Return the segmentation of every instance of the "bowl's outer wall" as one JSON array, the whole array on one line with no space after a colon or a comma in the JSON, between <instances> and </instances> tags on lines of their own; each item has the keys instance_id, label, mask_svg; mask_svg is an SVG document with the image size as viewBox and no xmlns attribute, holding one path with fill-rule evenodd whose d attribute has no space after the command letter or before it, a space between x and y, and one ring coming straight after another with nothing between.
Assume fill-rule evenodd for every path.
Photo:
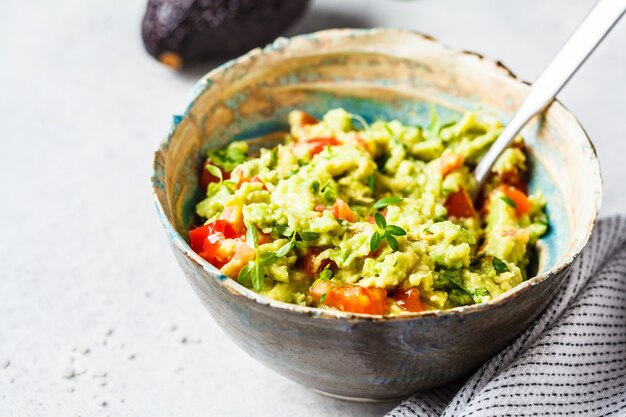
<instances>
[{"instance_id":1,"label":"bowl's outer wall","mask_svg":"<svg viewBox=\"0 0 626 417\"><path fill-rule=\"evenodd\" d=\"M532 286L518 299L487 310L483 314L428 317L416 320L354 321L331 318L314 318L297 312L269 307L231 291L215 279L207 279L205 270L191 259L175 249L176 256L183 270L202 302L234 342L250 355L273 370L304 385L317 390L351 398L386 399L399 397L453 381L469 373L485 360L502 348L523 329L546 307L565 275L563 271L541 285Z\"/></svg>"},{"instance_id":2,"label":"bowl's outer wall","mask_svg":"<svg viewBox=\"0 0 626 417\"><path fill-rule=\"evenodd\" d=\"M564 271L587 240L596 217L601 191L599 169L592 146L572 115L556 102L543 120L530 126L524 134L531 147L531 190L541 189L547 195L551 231L542 241L540 274L489 305L407 319L380 320L332 318L305 308L273 302L273 306L231 280L193 254L183 239L193 217L194 207L200 196L197 184L204 150L222 146L231 140L255 139L286 128L285 119L290 110L298 107L318 115L338 105L370 118L393 119L424 125L434 114L445 120L467 109L485 109L507 121L527 92L527 86L511 77L501 66L475 55L453 52L428 39L409 32L389 30L366 31L327 31L283 41L230 63L199 81L194 98L183 118L178 118L168 140L156 154L154 186L159 211L178 259L195 291L226 332L247 352L281 374L316 389L338 395L365 398L389 398L436 386L465 375L517 335L544 309L564 277Z\"/></svg>"}]
</instances>

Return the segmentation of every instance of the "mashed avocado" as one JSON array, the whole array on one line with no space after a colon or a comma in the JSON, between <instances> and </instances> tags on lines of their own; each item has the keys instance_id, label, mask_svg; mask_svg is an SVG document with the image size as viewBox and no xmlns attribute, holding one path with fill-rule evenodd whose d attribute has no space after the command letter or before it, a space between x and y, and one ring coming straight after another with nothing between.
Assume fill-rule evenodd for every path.
<instances>
[{"instance_id":1,"label":"mashed avocado","mask_svg":"<svg viewBox=\"0 0 626 417\"><path fill-rule=\"evenodd\" d=\"M367 314L398 314L486 302L526 280L530 249L548 229L542 194L528 195L525 180L526 152L521 138L497 160L481 206L475 208L471 199L476 186L471 171L504 127L498 121L485 113L469 112L457 121L443 125L435 121L428 127L406 126L397 121L367 123L358 116L334 108L320 120L300 111L293 111L289 118L291 128L282 144L250 156L245 142L234 142L225 149L209 152L202 181L207 197L197 205L197 212L207 223L189 232L193 249L232 278L262 294L280 301Z\"/></svg>"}]
</instances>

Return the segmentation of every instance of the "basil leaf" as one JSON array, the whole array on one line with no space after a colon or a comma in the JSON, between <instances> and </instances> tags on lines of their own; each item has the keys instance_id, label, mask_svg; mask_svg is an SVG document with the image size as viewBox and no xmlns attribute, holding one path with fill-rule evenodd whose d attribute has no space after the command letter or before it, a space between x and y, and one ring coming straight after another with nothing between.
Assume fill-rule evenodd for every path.
<instances>
[{"instance_id":1,"label":"basil leaf","mask_svg":"<svg viewBox=\"0 0 626 417\"><path fill-rule=\"evenodd\" d=\"M291 237L293 234L293 230L287 225L277 225L279 226L275 226L274 230L279 234L286 237Z\"/></svg>"},{"instance_id":2,"label":"basil leaf","mask_svg":"<svg viewBox=\"0 0 626 417\"><path fill-rule=\"evenodd\" d=\"M220 168L214 165L210 164L205 164L205 168L209 173L218 178L221 183L223 181L223 177L222 172Z\"/></svg>"},{"instance_id":3,"label":"basil leaf","mask_svg":"<svg viewBox=\"0 0 626 417\"><path fill-rule=\"evenodd\" d=\"M331 279L333 275L333 274L332 270L330 270L328 265L326 265L326 266L320 273L320 279L324 280L322 281L327 281Z\"/></svg>"},{"instance_id":4,"label":"basil leaf","mask_svg":"<svg viewBox=\"0 0 626 417\"><path fill-rule=\"evenodd\" d=\"M493 257L492 264L498 276L499 275L510 271L506 263L500 259L496 257Z\"/></svg>"},{"instance_id":5,"label":"basil leaf","mask_svg":"<svg viewBox=\"0 0 626 417\"><path fill-rule=\"evenodd\" d=\"M311 241L315 240L319 238L319 236L317 233L308 231L301 231L303 232L298 232L298 233L303 241Z\"/></svg>"},{"instance_id":6,"label":"basil leaf","mask_svg":"<svg viewBox=\"0 0 626 417\"><path fill-rule=\"evenodd\" d=\"M403 236L407 234L405 230L398 226L394 225L389 225L385 227L385 231L392 235L397 236Z\"/></svg>"},{"instance_id":7,"label":"basil leaf","mask_svg":"<svg viewBox=\"0 0 626 417\"><path fill-rule=\"evenodd\" d=\"M265 272L264 267L257 262L254 262L251 273L251 277L253 288L255 292L259 292L263 289L264 285Z\"/></svg>"},{"instance_id":8,"label":"basil leaf","mask_svg":"<svg viewBox=\"0 0 626 417\"><path fill-rule=\"evenodd\" d=\"M254 266L254 261L250 261L242 268L238 275L237 280L240 284L247 286L251 285L251 278L252 270Z\"/></svg>"},{"instance_id":9,"label":"basil leaf","mask_svg":"<svg viewBox=\"0 0 626 417\"><path fill-rule=\"evenodd\" d=\"M506 204L515 209L517 208L516 204L515 203L512 199L507 196L500 196L501 200L505 202Z\"/></svg>"},{"instance_id":10,"label":"basil leaf","mask_svg":"<svg viewBox=\"0 0 626 417\"><path fill-rule=\"evenodd\" d=\"M392 205L397 204L403 201L404 200L403 198L395 197L388 197L378 200L374 205L374 209L380 209L389 205Z\"/></svg>"},{"instance_id":11,"label":"basil leaf","mask_svg":"<svg viewBox=\"0 0 626 417\"><path fill-rule=\"evenodd\" d=\"M384 229L386 228L387 224L385 219L383 215L382 214L377 212L377 213L374 214L374 217L375 221L379 228Z\"/></svg>"},{"instance_id":12,"label":"basil leaf","mask_svg":"<svg viewBox=\"0 0 626 417\"><path fill-rule=\"evenodd\" d=\"M268 251L270 252L266 252L258 257L257 259L257 263L262 266L266 266L270 265L276 261L277 257L276 253L274 252Z\"/></svg>"},{"instance_id":13,"label":"basil leaf","mask_svg":"<svg viewBox=\"0 0 626 417\"><path fill-rule=\"evenodd\" d=\"M398 251L399 249L399 245L397 240L394 236L387 234L389 235L385 235L385 237L389 245L394 251Z\"/></svg>"},{"instance_id":14,"label":"basil leaf","mask_svg":"<svg viewBox=\"0 0 626 417\"><path fill-rule=\"evenodd\" d=\"M375 232L372 236L370 242L370 251L373 252L377 250L381 242L383 237L379 232Z\"/></svg>"},{"instance_id":15,"label":"basil leaf","mask_svg":"<svg viewBox=\"0 0 626 417\"><path fill-rule=\"evenodd\" d=\"M290 241L281 247L275 254L276 257L279 258L287 255L295 245L295 241L294 240L290 240Z\"/></svg>"},{"instance_id":16,"label":"basil leaf","mask_svg":"<svg viewBox=\"0 0 626 417\"><path fill-rule=\"evenodd\" d=\"M255 225L251 224L248 228L246 232L246 243L253 248L258 248L258 233Z\"/></svg>"}]
</instances>

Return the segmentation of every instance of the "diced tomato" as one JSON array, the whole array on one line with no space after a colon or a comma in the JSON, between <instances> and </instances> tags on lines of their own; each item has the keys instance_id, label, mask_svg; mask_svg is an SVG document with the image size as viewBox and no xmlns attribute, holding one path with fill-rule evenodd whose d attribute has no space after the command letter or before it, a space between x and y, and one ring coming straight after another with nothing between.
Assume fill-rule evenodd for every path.
<instances>
[{"instance_id":1,"label":"diced tomato","mask_svg":"<svg viewBox=\"0 0 626 417\"><path fill-rule=\"evenodd\" d=\"M324 137L320 138L314 138L303 141L298 143L297 146L303 147L307 149L310 156L312 157L323 151L326 147L331 146L336 146L341 144L337 138L333 137Z\"/></svg>"},{"instance_id":2,"label":"diced tomato","mask_svg":"<svg viewBox=\"0 0 626 417\"><path fill-rule=\"evenodd\" d=\"M404 290L397 291L394 297L398 306L406 311L413 312L419 312L424 310L420 300L420 294L418 288L412 288Z\"/></svg>"},{"instance_id":3,"label":"diced tomato","mask_svg":"<svg viewBox=\"0 0 626 417\"><path fill-rule=\"evenodd\" d=\"M462 188L457 191L450 194L447 198L444 204L448 212L448 216L463 218L471 217L475 217L475 212L472 201L466 191Z\"/></svg>"},{"instance_id":4,"label":"diced tomato","mask_svg":"<svg viewBox=\"0 0 626 417\"><path fill-rule=\"evenodd\" d=\"M302 266L305 272L308 276L313 277L317 276L327 265L335 266L335 263L329 259L325 259L321 261L318 267L315 266L315 259L325 248L312 247L308 249L308 250L302 261Z\"/></svg>"},{"instance_id":5,"label":"diced tomato","mask_svg":"<svg viewBox=\"0 0 626 417\"><path fill-rule=\"evenodd\" d=\"M211 164L210 158L209 160L208 158L202 166L202 173L200 183L202 190L206 191L210 183L215 183L220 181L220 179L214 175L209 172L206 168L207 165ZM220 168L222 174L222 178L225 180L230 178L230 173L225 171Z\"/></svg>"},{"instance_id":6,"label":"diced tomato","mask_svg":"<svg viewBox=\"0 0 626 417\"><path fill-rule=\"evenodd\" d=\"M330 282L319 281L308 290L319 303L322 296L326 294L323 304L337 309L342 311L365 314L382 315L387 312L388 307L385 289L373 288L367 288L356 285L347 285L333 286Z\"/></svg>"},{"instance_id":7,"label":"diced tomato","mask_svg":"<svg viewBox=\"0 0 626 417\"><path fill-rule=\"evenodd\" d=\"M355 212L350 208L348 204L339 198L337 199L331 208L333 215L336 219L341 219L353 223L357 221L357 216Z\"/></svg>"},{"instance_id":8,"label":"diced tomato","mask_svg":"<svg viewBox=\"0 0 626 417\"><path fill-rule=\"evenodd\" d=\"M244 178L240 179L238 184L236 188L240 188L243 183L251 182L252 183L257 182L262 184L263 186L262 188L267 191L268 190L265 184L258 176L254 176L253 178Z\"/></svg>"},{"instance_id":9,"label":"diced tomato","mask_svg":"<svg viewBox=\"0 0 626 417\"><path fill-rule=\"evenodd\" d=\"M464 160L463 156L453 153L448 153L443 155L440 159L441 168L440 169L442 177L444 177L453 171L463 166Z\"/></svg>"},{"instance_id":10,"label":"diced tomato","mask_svg":"<svg viewBox=\"0 0 626 417\"><path fill-rule=\"evenodd\" d=\"M251 260L255 258L256 254L255 250L251 248L248 244L244 242L240 242L237 247L233 256L226 264L222 266L221 271L226 275L234 279L236 279L239 273L244 266Z\"/></svg>"},{"instance_id":11,"label":"diced tomato","mask_svg":"<svg viewBox=\"0 0 626 417\"><path fill-rule=\"evenodd\" d=\"M243 219L242 207L235 205L233 206L226 206L220 215L219 219L227 222L227 226L224 227L224 233L226 237L230 238L234 238L239 237L245 234L246 230Z\"/></svg>"},{"instance_id":12,"label":"diced tomato","mask_svg":"<svg viewBox=\"0 0 626 417\"><path fill-rule=\"evenodd\" d=\"M318 123L318 120L313 116L303 111L299 110L295 110L290 112L288 118L290 126L297 127L301 127L305 125L309 125Z\"/></svg>"},{"instance_id":13,"label":"diced tomato","mask_svg":"<svg viewBox=\"0 0 626 417\"><path fill-rule=\"evenodd\" d=\"M327 209L328 208L324 205L317 205L314 207L314 211L321 213Z\"/></svg>"},{"instance_id":14,"label":"diced tomato","mask_svg":"<svg viewBox=\"0 0 626 417\"><path fill-rule=\"evenodd\" d=\"M517 216L520 216L524 214L529 213L532 207L530 202L527 196L521 191L515 188L510 186L503 185L498 187L503 193L515 203Z\"/></svg>"},{"instance_id":15,"label":"diced tomato","mask_svg":"<svg viewBox=\"0 0 626 417\"><path fill-rule=\"evenodd\" d=\"M526 183L517 169L513 169L503 173L500 177L500 181L505 184L509 185L517 189L526 194L528 193L528 188Z\"/></svg>"},{"instance_id":16,"label":"diced tomato","mask_svg":"<svg viewBox=\"0 0 626 417\"><path fill-rule=\"evenodd\" d=\"M217 220L215 221L200 227L193 229L188 232L192 249L196 252L199 253L203 251L205 240L211 235L218 233L227 238L234 238L239 236L233 229L231 225L225 220Z\"/></svg>"},{"instance_id":17,"label":"diced tomato","mask_svg":"<svg viewBox=\"0 0 626 417\"><path fill-rule=\"evenodd\" d=\"M191 230L188 233L190 241L190 244L193 250L198 253L202 251L204 243L204 240L208 237L209 233L209 225L205 225Z\"/></svg>"},{"instance_id":18,"label":"diced tomato","mask_svg":"<svg viewBox=\"0 0 626 417\"><path fill-rule=\"evenodd\" d=\"M232 244L235 239L226 239L222 233L218 232L209 235L204 241L203 248L199 255L210 263L218 268L220 268L231 260L234 254L236 246Z\"/></svg>"}]
</instances>

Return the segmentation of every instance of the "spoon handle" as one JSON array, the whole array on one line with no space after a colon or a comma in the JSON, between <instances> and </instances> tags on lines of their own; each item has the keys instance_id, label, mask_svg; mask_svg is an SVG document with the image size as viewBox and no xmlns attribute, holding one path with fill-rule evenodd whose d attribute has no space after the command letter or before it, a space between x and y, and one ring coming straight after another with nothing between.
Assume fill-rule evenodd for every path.
<instances>
[{"instance_id":1,"label":"spoon handle","mask_svg":"<svg viewBox=\"0 0 626 417\"><path fill-rule=\"evenodd\" d=\"M477 191L481 189L489 175L492 166L501 153L507 148L522 128L530 119L549 105L557 94L626 11L626 0L600 0L535 82L528 95L515 115L476 167L474 175L477 181ZM477 192L477 196L481 193Z\"/></svg>"}]
</instances>

